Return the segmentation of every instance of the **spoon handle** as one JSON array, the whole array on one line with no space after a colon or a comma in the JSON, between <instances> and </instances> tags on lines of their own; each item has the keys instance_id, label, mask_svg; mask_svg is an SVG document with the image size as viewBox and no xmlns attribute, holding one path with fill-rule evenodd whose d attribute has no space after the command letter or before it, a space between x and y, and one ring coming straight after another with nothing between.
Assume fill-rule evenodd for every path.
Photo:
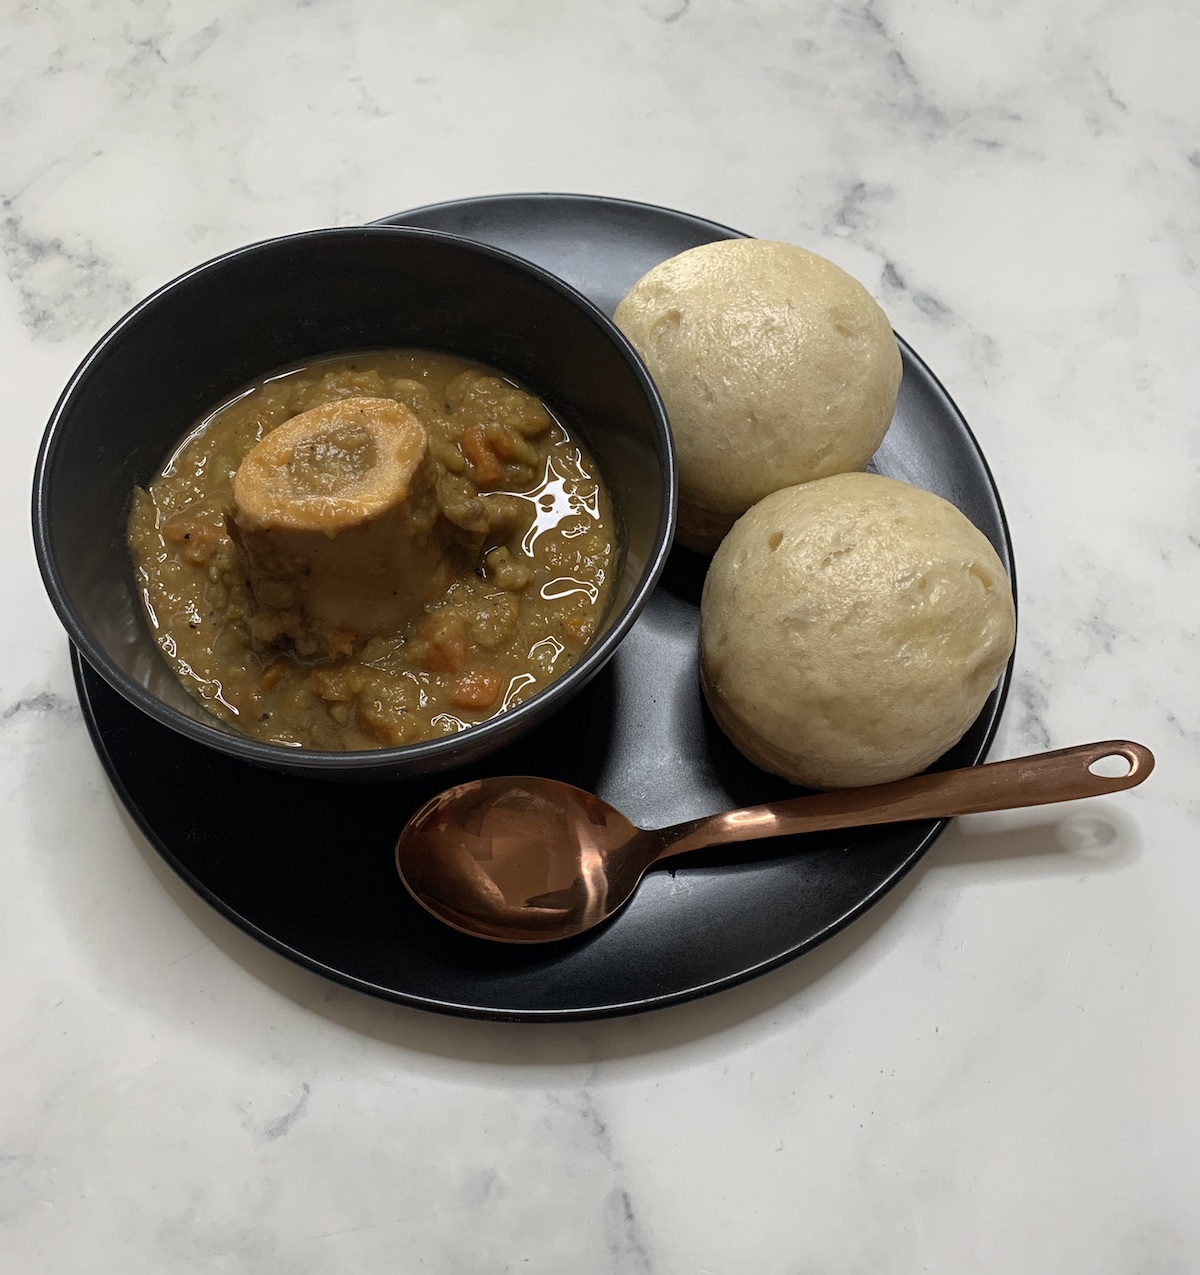
<instances>
[{"instance_id":1,"label":"spoon handle","mask_svg":"<svg viewBox=\"0 0 1200 1275\"><path fill-rule=\"evenodd\" d=\"M963 814L1021 808L1119 792L1141 783L1155 766L1152 752L1141 744L1118 740L1087 744L1005 761L920 776L879 785L817 794L728 812L663 829L664 848L657 858L669 857L717 844L913 820L938 819ZM1090 768L1105 758L1123 758L1129 770L1121 776L1098 775Z\"/></svg>"}]
</instances>

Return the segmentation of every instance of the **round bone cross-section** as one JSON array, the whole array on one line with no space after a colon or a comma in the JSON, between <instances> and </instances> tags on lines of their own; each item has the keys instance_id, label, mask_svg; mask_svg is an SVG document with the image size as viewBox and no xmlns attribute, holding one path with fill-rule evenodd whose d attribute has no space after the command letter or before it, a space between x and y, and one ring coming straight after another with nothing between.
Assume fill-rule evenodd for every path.
<instances>
[{"instance_id":1,"label":"round bone cross-section","mask_svg":"<svg viewBox=\"0 0 1200 1275\"><path fill-rule=\"evenodd\" d=\"M259 607L279 613L278 629L302 648L325 654L363 635L398 632L446 592L447 570L431 531L438 515L426 428L408 407L388 398L352 397L302 412L271 432L245 457L234 478L234 534L246 554L249 580Z\"/></svg>"}]
</instances>

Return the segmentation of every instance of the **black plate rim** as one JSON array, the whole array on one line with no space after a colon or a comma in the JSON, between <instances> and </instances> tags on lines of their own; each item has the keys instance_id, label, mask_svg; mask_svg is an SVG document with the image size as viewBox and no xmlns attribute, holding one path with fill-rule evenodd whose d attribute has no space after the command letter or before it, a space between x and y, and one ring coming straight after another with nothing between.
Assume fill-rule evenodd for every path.
<instances>
[{"instance_id":1,"label":"black plate rim","mask_svg":"<svg viewBox=\"0 0 1200 1275\"><path fill-rule=\"evenodd\" d=\"M632 1016L701 998L740 985L788 963L827 941L876 904L905 877L950 823L949 819L933 822L917 847L875 891L817 934L807 937L801 944L735 973L680 991L600 1007L500 1010L416 995L359 978L316 960L265 931L210 890L174 853L149 823L130 794L108 750L93 709L88 678L100 678L73 643L68 645L75 686L88 732L106 774L124 808L148 842L171 869L210 908L252 938L293 963L348 988L405 1007L480 1021L503 1022L582 1022ZM983 745L985 755L996 729L993 723ZM997 703L997 724L1007 690L1006 684Z\"/></svg>"},{"instance_id":2,"label":"black plate rim","mask_svg":"<svg viewBox=\"0 0 1200 1275\"><path fill-rule=\"evenodd\" d=\"M74 643L68 644L75 685L90 738L122 806L161 858L206 904L255 940L292 962L345 987L402 1006L480 1021L505 1022L583 1022L628 1016L683 1003L738 986L793 961L836 935L878 903L912 870L950 823L949 819L926 822L924 835L900 864L865 897L819 931L787 949L753 965L688 988L624 1002L568 1008L506 1010L403 992L333 968L272 936L213 893L179 859L147 821L129 793L103 738L90 695L89 677L104 682ZM714 237L747 237L744 233L723 224L655 204L608 196L534 192L480 196L429 204L367 223L374 226L404 225L394 220L463 207L545 200L610 205L670 216L717 233ZM996 548L1008 572L1016 604L1016 576L1010 527L993 473L968 422L938 377L899 334L895 334L907 356L918 365L967 437L987 486L1002 535L1002 544ZM1011 687L1016 653L1014 649L998 684L980 747L978 764L986 758L995 739Z\"/></svg>"},{"instance_id":3,"label":"black plate rim","mask_svg":"<svg viewBox=\"0 0 1200 1275\"><path fill-rule=\"evenodd\" d=\"M622 208L637 212L658 214L667 213L674 219L688 222L705 230L716 229L729 238L749 238L747 234L733 227L696 215L646 201L639 201L617 196L591 194L576 192L531 191L527 192L504 192L430 203L372 220L366 225L405 227L413 225L408 219L455 210L504 204L516 205L536 201L588 205L603 205Z\"/></svg>"}]
</instances>

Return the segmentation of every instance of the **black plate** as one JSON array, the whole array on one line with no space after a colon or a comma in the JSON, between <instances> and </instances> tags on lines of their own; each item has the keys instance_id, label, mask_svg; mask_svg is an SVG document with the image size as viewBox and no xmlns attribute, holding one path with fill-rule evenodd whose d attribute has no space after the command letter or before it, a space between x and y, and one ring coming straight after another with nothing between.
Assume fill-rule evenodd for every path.
<instances>
[{"instance_id":1,"label":"black plate","mask_svg":"<svg viewBox=\"0 0 1200 1275\"><path fill-rule=\"evenodd\" d=\"M74 655L77 687L94 742L124 803L163 857L197 892L246 931L308 968L370 993L426 1009L500 1019L575 1019L628 1013L689 999L741 981L787 961L827 938L878 900L921 856L945 824L911 824L849 834L766 843L725 856L713 853L649 875L630 907L608 926L581 939L544 947L510 947L471 940L433 920L408 898L393 869L393 842L406 817L434 791L471 774L537 773L555 776L597 791L639 823L663 824L796 792L747 764L716 730L701 703L694 660L703 560L677 549L650 604L607 669L547 727L471 771L388 786L344 786L275 774L211 752L158 725L131 706ZM713 223L652 206L585 196L529 195L478 199L423 208L385 220L455 232L510 249L560 274L610 313L629 286L653 264L688 247L738 233ZM936 492L956 503L988 536L1012 575L1011 548L997 491L979 448L959 412L933 375L903 342L904 378L895 419L873 467ZM938 766L965 766L983 759L998 722L1012 666L969 733Z\"/></svg>"}]
</instances>

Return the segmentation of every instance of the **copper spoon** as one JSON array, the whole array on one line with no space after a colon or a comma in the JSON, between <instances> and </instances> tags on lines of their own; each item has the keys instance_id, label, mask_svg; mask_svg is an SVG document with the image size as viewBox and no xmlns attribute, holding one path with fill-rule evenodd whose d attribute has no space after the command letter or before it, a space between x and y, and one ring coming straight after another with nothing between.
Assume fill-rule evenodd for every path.
<instances>
[{"instance_id":1,"label":"copper spoon","mask_svg":"<svg viewBox=\"0 0 1200 1275\"><path fill-rule=\"evenodd\" d=\"M606 920L629 900L647 869L655 862L706 847L764 838L1034 806L1117 792L1140 784L1154 768L1151 750L1129 741L1105 741L981 766L924 775L884 784L784 800L696 819L660 830L640 830L601 798L563 782L537 777L492 777L452 787L425 804L406 825L396 845L396 867L407 889L434 916L469 935L511 943L540 943L572 937ZM1091 768L1105 758L1123 758L1130 768L1120 778L1096 774Z\"/></svg>"}]
</instances>

